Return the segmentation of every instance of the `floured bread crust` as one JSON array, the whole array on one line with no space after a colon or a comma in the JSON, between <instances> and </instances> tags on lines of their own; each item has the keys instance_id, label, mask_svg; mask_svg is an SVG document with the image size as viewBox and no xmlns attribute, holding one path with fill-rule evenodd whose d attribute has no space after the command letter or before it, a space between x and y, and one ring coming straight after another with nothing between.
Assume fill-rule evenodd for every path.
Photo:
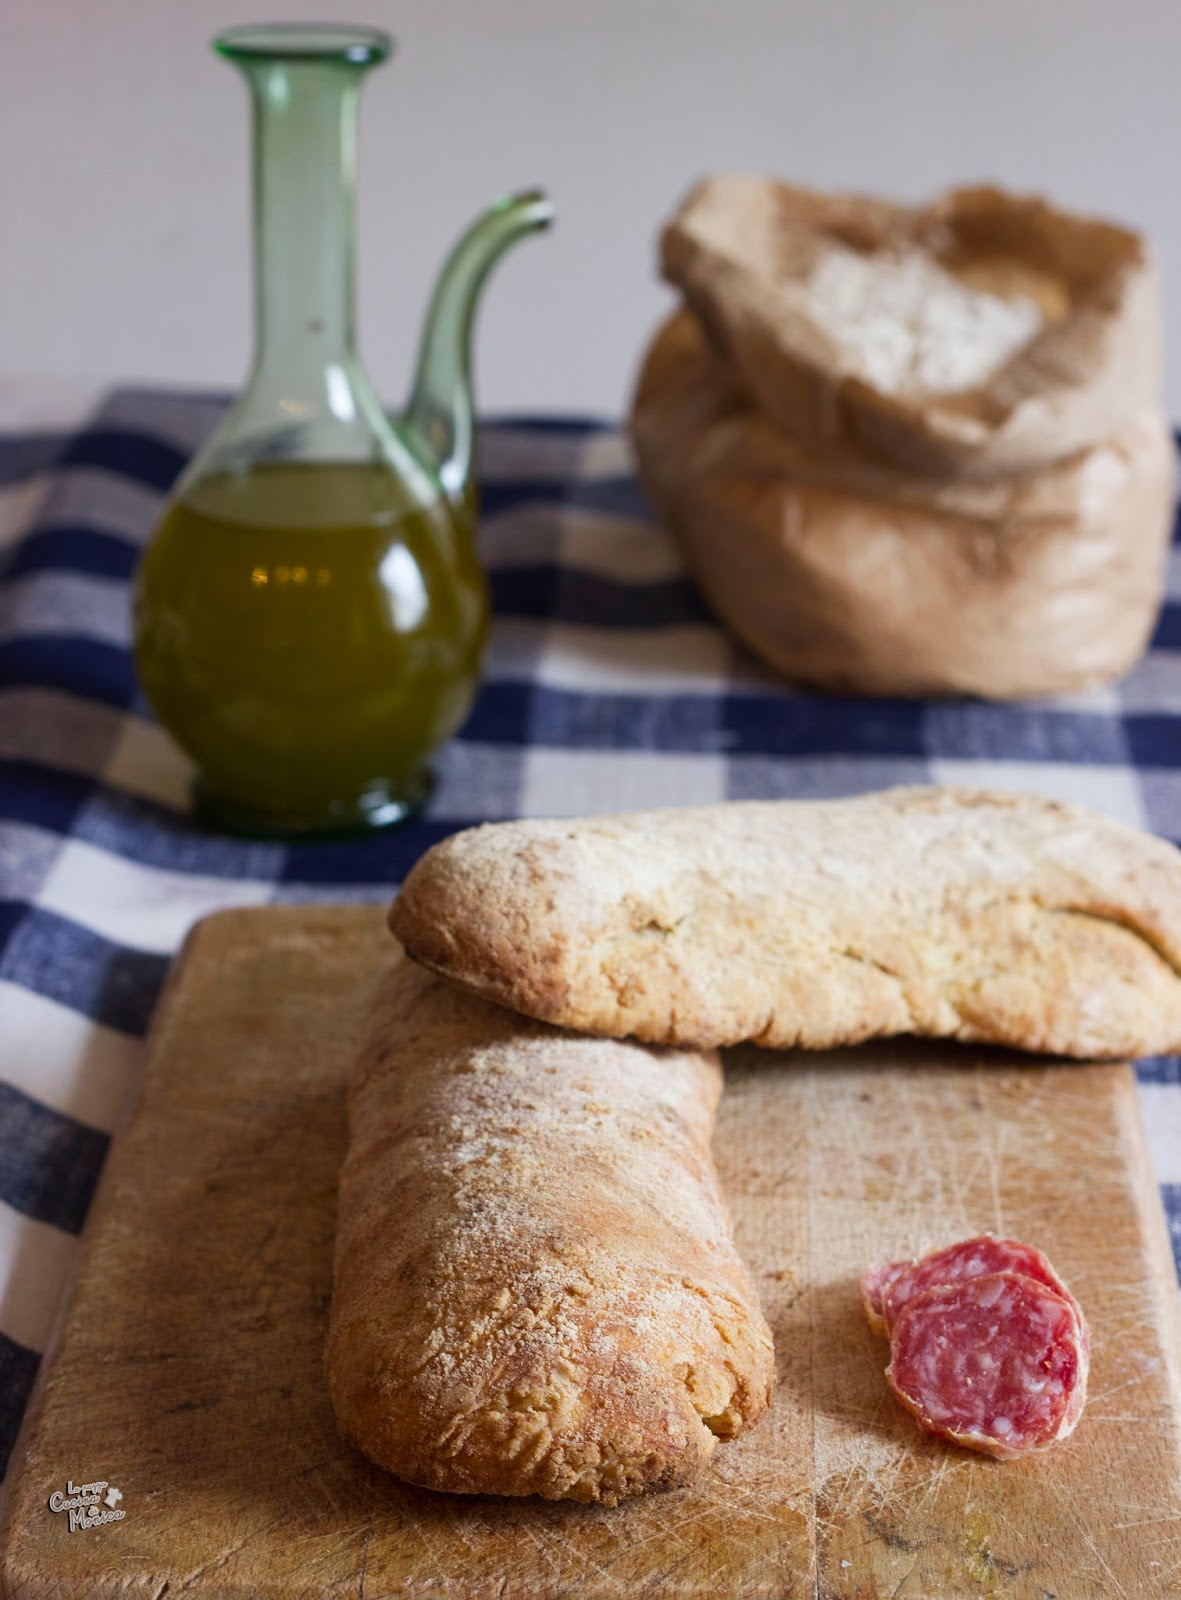
<instances>
[{"instance_id":1,"label":"floured bread crust","mask_svg":"<svg viewBox=\"0 0 1181 1600\"><path fill-rule=\"evenodd\" d=\"M373 1460L405 1480L435 1490L614 1502L689 1483L703 1471L719 1439L735 1438L766 1411L775 1377L771 1339L747 1271L736 1253L708 1146L722 1079L717 1057L568 1035L500 1009L401 960L380 989L350 1091L350 1146L342 1172L327 1367L339 1427Z\"/></svg>"},{"instance_id":2,"label":"floured bread crust","mask_svg":"<svg viewBox=\"0 0 1181 1600\"><path fill-rule=\"evenodd\" d=\"M704 1048L748 1041L775 1047L828 1048L895 1034L938 1036L1086 1058L1166 1053L1181 1045L1181 854L1171 845L1083 808L1038 796L915 786L839 801L734 803L577 820L496 824L460 833L432 848L412 870L391 910L391 928L416 960L520 1012L595 1034Z\"/></svg>"}]
</instances>

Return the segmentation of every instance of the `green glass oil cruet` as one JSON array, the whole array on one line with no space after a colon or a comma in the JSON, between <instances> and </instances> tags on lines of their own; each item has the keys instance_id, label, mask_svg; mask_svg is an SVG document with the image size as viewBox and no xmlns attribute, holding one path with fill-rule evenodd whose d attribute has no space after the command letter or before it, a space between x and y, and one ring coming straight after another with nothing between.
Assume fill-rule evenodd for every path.
<instances>
[{"instance_id":1,"label":"green glass oil cruet","mask_svg":"<svg viewBox=\"0 0 1181 1600\"><path fill-rule=\"evenodd\" d=\"M233 28L216 39L215 48L244 72L253 105L256 350L246 389L177 483L140 565L134 599L135 653L142 687L160 720L196 764L198 809L216 827L264 835L348 832L386 825L416 810L429 788L427 757L463 722L475 694L488 620L487 587L475 555L474 431L470 347L475 304L487 273L511 243L550 224L553 207L539 191L512 196L492 207L463 235L442 269L428 312L409 406L395 422L388 419L355 353L352 315L356 101L363 75L391 53L388 35L359 27L267 26Z\"/></svg>"}]
</instances>

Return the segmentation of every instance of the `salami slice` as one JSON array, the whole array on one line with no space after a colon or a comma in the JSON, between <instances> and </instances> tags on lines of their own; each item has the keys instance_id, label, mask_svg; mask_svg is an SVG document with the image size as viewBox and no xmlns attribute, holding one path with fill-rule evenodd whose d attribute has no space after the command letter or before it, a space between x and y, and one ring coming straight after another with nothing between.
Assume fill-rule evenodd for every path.
<instances>
[{"instance_id":1,"label":"salami slice","mask_svg":"<svg viewBox=\"0 0 1181 1600\"><path fill-rule=\"evenodd\" d=\"M1087 1351L1090 1347L1090 1333L1079 1304L1042 1251L1014 1239L985 1234L961 1242L913 1261L901 1261L869 1269L862 1279L862 1293L868 1319L875 1332L889 1334L908 1303L930 1289L997 1272L1013 1272L1045 1285L1063 1298L1075 1311Z\"/></svg>"},{"instance_id":2,"label":"salami slice","mask_svg":"<svg viewBox=\"0 0 1181 1600\"><path fill-rule=\"evenodd\" d=\"M879 1265L867 1270L860 1282L862 1298L866 1316L871 1328L876 1334L888 1336L889 1330L885 1318L885 1292L895 1275L909 1270L915 1263L908 1261Z\"/></svg>"},{"instance_id":3,"label":"salami slice","mask_svg":"<svg viewBox=\"0 0 1181 1600\"><path fill-rule=\"evenodd\" d=\"M1085 1402L1088 1360L1080 1323L1072 1304L1044 1283L1012 1272L993 1272L930 1289L909 1299L893 1327L888 1379L895 1394L925 1430L1004 1460L1043 1448L1067 1436L1078 1422Z\"/></svg>"}]
</instances>

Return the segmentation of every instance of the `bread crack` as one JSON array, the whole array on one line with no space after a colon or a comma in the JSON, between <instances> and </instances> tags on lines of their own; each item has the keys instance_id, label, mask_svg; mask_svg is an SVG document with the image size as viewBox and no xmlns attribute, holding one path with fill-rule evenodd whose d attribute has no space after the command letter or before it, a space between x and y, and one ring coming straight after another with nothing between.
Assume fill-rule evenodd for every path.
<instances>
[{"instance_id":1,"label":"bread crack","mask_svg":"<svg viewBox=\"0 0 1181 1600\"><path fill-rule=\"evenodd\" d=\"M1181 978L1181 954L1171 951L1164 940L1115 907L1087 907L1064 905L1056 906L1034 901L1038 911L1050 916L1066 916L1093 922L1123 931L1136 939L1161 961L1173 975Z\"/></svg>"}]
</instances>

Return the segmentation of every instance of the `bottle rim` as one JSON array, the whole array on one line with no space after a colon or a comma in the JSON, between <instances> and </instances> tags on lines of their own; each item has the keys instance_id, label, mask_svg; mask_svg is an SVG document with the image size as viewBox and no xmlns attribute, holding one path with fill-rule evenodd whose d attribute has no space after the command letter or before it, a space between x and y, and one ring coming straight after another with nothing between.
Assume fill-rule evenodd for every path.
<instances>
[{"instance_id":1,"label":"bottle rim","mask_svg":"<svg viewBox=\"0 0 1181 1600\"><path fill-rule=\"evenodd\" d=\"M330 63L352 66L370 66L385 61L394 50L394 41L388 33L375 28L338 24L277 23L235 26L220 33L213 40L214 50L227 59L244 62L274 59Z\"/></svg>"}]
</instances>

